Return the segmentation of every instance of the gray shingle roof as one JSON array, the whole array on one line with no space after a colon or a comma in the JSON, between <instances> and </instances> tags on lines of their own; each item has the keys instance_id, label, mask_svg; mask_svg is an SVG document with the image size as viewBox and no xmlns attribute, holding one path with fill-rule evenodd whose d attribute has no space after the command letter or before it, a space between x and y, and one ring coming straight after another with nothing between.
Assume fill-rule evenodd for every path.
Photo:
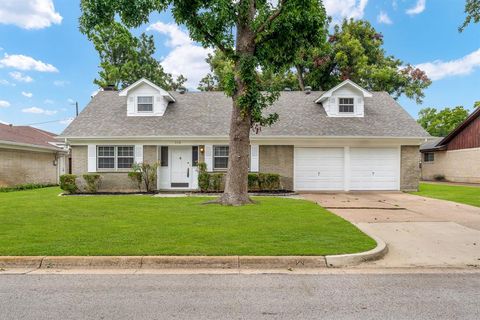
<instances>
[{"instance_id":1,"label":"gray shingle roof","mask_svg":"<svg viewBox=\"0 0 480 320\"><path fill-rule=\"evenodd\" d=\"M170 103L163 117L127 117L126 97L120 97L116 91L103 91L98 93L81 113L64 131L60 136L69 137L83 137L134 136L227 136L229 131L229 122L231 111L231 99L220 92L189 92L185 94L170 92L176 99L176 103ZM270 128L263 128L259 136L372 136L392 137L430 137L400 105L386 93L382 92L373 93L373 98L365 98L365 118L352 118L327 117L322 105L314 102L323 92L313 92L308 95L303 92L294 91L282 93L279 99L270 109L279 114L279 121Z\"/></svg>"},{"instance_id":2,"label":"gray shingle roof","mask_svg":"<svg viewBox=\"0 0 480 320\"><path fill-rule=\"evenodd\" d=\"M437 147L438 143L444 139L443 137L437 137L424 143L420 146L420 151L425 150L429 150L433 149Z\"/></svg>"}]
</instances>

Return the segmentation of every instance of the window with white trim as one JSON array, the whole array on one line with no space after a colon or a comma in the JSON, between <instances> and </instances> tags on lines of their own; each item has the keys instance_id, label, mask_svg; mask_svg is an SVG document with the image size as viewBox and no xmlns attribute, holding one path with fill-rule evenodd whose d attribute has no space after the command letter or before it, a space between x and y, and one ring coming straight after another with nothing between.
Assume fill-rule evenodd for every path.
<instances>
[{"instance_id":1,"label":"window with white trim","mask_svg":"<svg viewBox=\"0 0 480 320\"><path fill-rule=\"evenodd\" d=\"M339 113L353 113L354 111L354 98L339 98Z\"/></svg>"},{"instance_id":2,"label":"window with white trim","mask_svg":"<svg viewBox=\"0 0 480 320\"><path fill-rule=\"evenodd\" d=\"M228 165L229 147L230 146L213 146L213 169L216 170L222 170L227 169Z\"/></svg>"},{"instance_id":3,"label":"window with white trim","mask_svg":"<svg viewBox=\"0 0 480 320\"><path fill-rule=\"evenodd\" d=\"M153 112L153 96L138 96L137 99L137 112L141 112L140 113L144 112L148 113L149 112Z\"/></svg>"},{"instance_id":4,"label":"window with white trim","mask_svg":"<svg viewBox=\"0 0 480 320\"><path fill-rule=\"evenodd\" d=\"M130 169L134 162L134 146L97 146L97 169L110 169L114 170L121 169Z\"/></svg>"}]
</instances>

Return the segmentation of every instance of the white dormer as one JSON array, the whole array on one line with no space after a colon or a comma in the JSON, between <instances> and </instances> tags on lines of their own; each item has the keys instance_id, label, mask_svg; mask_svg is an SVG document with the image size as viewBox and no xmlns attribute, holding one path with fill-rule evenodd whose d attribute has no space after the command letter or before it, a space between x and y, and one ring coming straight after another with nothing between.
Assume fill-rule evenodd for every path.
<instances>
[{"instance_id":1,"label":"white dormer","mask_svg":"<svg viewBox=\"0 0 480 320\"><path fill-rule=\"evenodd\" d=\"M142 78L123 90L119 92L119 96L127 96L127 116L163 116L168 106L169 102L175 102L175 99L165 90L159 87L147 79Z\"/></svg>"},{"instance_id":2,"label":"white dormer","mask_svg":"<svg viewBox=\"0 0 480 320\"><path fill-rule=\"evenodd\" d=\"M326 112L329 117L364 117L364 99L372 97L372 94L355 83L350 80L346 80L323 94L314 102L322 104Z\"/></svg>"}]
</instances>

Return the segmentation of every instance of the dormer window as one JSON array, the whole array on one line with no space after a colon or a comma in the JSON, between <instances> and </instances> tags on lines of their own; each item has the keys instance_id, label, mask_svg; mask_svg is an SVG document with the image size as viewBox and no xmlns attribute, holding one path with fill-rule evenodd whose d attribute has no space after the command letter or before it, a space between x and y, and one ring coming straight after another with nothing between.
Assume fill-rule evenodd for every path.
<instances>
[{"instance_id":1,"label":"dormer window","mask_svg":"<svg viewBox=\"0 0 480 320\"><path fill-rule=\"evenodd\" d=\"M138 96L137 99L137 112L152 113L153 111L153 96Z\"/></svg>"},{"instance_id":2,"label":"dormer window","mask_svg":"<svg viewBox=\"0 0 480 320\"><path fill-rule=\"evenodd\" d=\"M354 98L339 98L339 113L353 113L354 111Z\"/></svg>"}]
</instances>

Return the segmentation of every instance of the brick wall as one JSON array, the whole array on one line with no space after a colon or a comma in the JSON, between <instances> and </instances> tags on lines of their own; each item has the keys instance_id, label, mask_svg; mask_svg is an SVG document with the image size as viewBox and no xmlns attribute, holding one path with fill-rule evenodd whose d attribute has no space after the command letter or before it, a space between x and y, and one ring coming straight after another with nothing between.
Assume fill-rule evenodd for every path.
<instances>
[{"instance_id":1,"label":"brick wall","mask_svg":"<svg viewBox=\"0 0 480 320\"><path fill-rule=\"evenodd\" d=\"M402 191L417 191L420 177L421 174L419 165L420 161L420 157L419 146L401 146L401 168L400 187Z\"/></svg>"},{"instance_id":2,"label":"brick wall","mask_svg":"<svg viewBox=\"0 0 480 320\"><path fill-rule=\"evenodd\" d=\"M55 152L38 152L0 148L0 186L10 186L28 183L46 183L57 184L57 173L58 167L53 164L55 157Z\"/></svg>"}]
</instances>

